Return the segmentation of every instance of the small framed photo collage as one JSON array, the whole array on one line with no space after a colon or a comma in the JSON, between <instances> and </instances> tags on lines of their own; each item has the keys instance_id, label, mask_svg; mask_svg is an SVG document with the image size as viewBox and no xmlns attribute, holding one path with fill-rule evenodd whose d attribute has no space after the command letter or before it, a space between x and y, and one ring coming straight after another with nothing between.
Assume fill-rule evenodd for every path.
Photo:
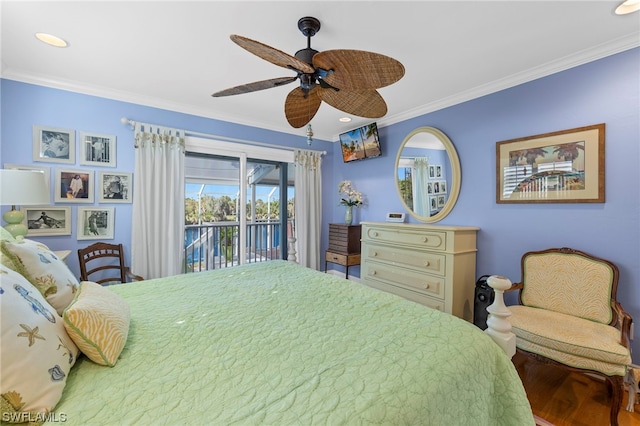
<instances>
[{"instance_id":1,"label":"small framed photo collage","mask_svg":"<svg viewBox=\"0 0 640 426\"><path fill-rule=\"evenodd\" d=\"M24 217L23 222L28 228L27 236L47 236L72 235L72 207L56 204L81 204L77 207L76 228L77 240L106 239L113 239L115 226L115 207L95 206L95 202L102 204L132 203L133 173L116 171L116 136L84 131L78 133L78 147L76 147L76 131L71 129L34 125L32 138L33 148L33 162L58 163L56 167L4 163L4 169L37 170L44 172L47 183L54 193L54 205L30 206L21 207ZM112 169L93 170L98 167ZM76 163L85 167L75 168ZM53 179L50 177L53 168Z\"/></svg>"},{"instance_id":2,"label":"small framed photo collage","mask_svg":"<svg viewBox=\"0 0 640 426\"><path fill-rule=\"evenodd\" d=\"M437 164L429 164L428 174L427 191L429 198L429 212L431 216L436 214L446 205L448 189L447 186L447 182L445 174L444 166Z\"/></svg>"}]
</instances>

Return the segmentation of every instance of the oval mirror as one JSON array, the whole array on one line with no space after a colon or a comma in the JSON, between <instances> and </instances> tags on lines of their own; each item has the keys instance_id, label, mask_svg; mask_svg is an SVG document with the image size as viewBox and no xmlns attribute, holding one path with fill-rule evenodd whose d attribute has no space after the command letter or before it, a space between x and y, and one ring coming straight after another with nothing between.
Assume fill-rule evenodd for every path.
<instances>
[{"instance_id":1,"label":"oval mirror","mask_svg":"<svg viewBox=\"0 0 640 426\"><path fill-rule=\"evenodd\" d=\"M424 222L438 222L447 216L453 208L458 198L461 182L461 175L459 158L452 142L442 131L432 127L420 127L408 134L399 149L396 160L396 185L399 196L407 209L413 217Z\"/></svg>"}]
</instances>

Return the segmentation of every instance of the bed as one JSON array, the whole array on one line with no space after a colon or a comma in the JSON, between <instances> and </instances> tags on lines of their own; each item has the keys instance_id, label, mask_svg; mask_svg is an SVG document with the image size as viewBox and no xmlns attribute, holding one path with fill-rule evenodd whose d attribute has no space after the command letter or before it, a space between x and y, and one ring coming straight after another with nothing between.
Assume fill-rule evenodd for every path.
<instances>
[{"instance_id":1,"label":"bed","mask_svg":"<svg viewBox=\"0 0 640 426\"><path fill-rule=\"evenodd\" d=\"M116 312L122 307L123 347L117 354L100 353L103 361L111 356L112 363L98 364L79 351L54 410L43 418L53 424L63 420L70 425L133 424L268 424L273 425L318 424L535 425L523 386L511 361L491 338L468 322L387 293L285 261L272 261L225 269L106 287L81 283L73 293L73 301L63 311L64 325L80 298L91 290L93 299L115 300ZM99 328L109 328L119 313L98 320ZM112 309L111 302L104 302L104 309ZM9 293L3 281L4 296Z\"/></svg>"}]
</instances>

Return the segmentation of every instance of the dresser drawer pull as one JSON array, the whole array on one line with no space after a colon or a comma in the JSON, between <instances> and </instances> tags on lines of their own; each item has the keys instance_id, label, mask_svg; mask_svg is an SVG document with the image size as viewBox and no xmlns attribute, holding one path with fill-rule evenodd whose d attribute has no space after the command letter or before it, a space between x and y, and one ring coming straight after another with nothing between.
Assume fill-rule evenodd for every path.
<instances>
[{"instance_id":1,"label":"dresser drawer pull","mask_svg":"<svg viewBox=\"0 0 640 426\"><path fill-rule=\"evenodd\" d=\"M372 256L376 257L377 255L378 257L378 253L374 251L372 254Z\"/></svg>"},{"instance_id":2,"label":"dresser drawer pull","mask_svg":"<svg viewBox=\"0 0 640 426\"><path fill-rule=\"evenodd\" d=\"M332 259L334 260L338 260L339 258L336 256L335 255Z\"/></svg>"},{"instance_id":3,"label":"dresser drawer pull","mask_svg":"<svg viewBox=\"0 0 640 426\"><path fill-rule=\"evenodd\" d=\"M377 271L375 270L373 270L369 273L372 275L376 275L377 273Z\"/></svg>"},{"instance_id":4,"label":"dresser drawer pull","mask_svg":"<svg viewBox=\"0 0 640 426\"><path fill-rule=\"evenodd\" d=\"M427 282L424 286L425 289L429 289L430 288L430 284L428 283Z\"/></svg>"},{"instance_id":5,"label":"dresser drawer pull","mask_svg":"<svg viewBox=\"0 0 640 426\"><path fill-rule=\"evenodd\" d=\"M373 236L376 237L380 236L379 235L378 232L373 232Z\"/></svg>"},{"instance_id":6,"label":"dresser drawer pull","mask_svg":"<svg viewBox=\"0 0 640 426\"><path fill-rule=\"evenodd\" d=\"M425 267L428 267L432 264L428 261L429 260L425 261Z\"/></svg>"},{"instance_id":7,"label":"dresser drawer pull","mask_svg":"<svg viewBox=\"0 0 640 426\"><path fill-rule=\"evenodd\" d=\"M423 242L426 242L424 243L428 242L428 237L424 237L423 240Z\"/></svg>"}]
</instances>

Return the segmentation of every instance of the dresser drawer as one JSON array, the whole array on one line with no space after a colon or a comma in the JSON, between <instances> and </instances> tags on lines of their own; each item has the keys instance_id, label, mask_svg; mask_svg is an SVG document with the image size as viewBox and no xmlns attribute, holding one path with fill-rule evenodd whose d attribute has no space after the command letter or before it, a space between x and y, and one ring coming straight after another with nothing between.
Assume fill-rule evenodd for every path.
<instances>
[{"instance_id":1,"label":"dresser drawer","mask_svg":"<svg viewBox=\"0 0 640 426\"><path fill-rule=\"evenodd\" d=\"M418 269L418 270L441 275L445 275L445 268L446 256L436 253L431 253L395 247L371 244L367 244L364 255L369 259L376 261L390 262L396 265L400 265Z\"/></svg>"},{"instance_id":2,"label":"dresser drawer","mask_svg":"<svg viewBox=\"0 0 640 426\"><path fill-rule=\"evenodd\" d=\"M445 295L445 279L444 277L421 273L387 264L374 262L370 262L368 258L364 271L367 279L374 279L388 282L398 286L410 289L436 297L444 299Z\"/></svg>"},{"instance_id":3,"label":"dresser drawer","mask_svg":"<svg viewBox=\"0 0 640 426\"><path fill-rule=\"evenodd\" d=\"M370 241L382 242L395 244L410 245L417 248L422 248L434 250L446 250L446 232L432 231L425 232L423 231L419 232L411 229L375 227L366 227L364 238Z\"/></svg>"},{"instance_id":4,"label":"dresser drawer","mask_svg":"<svg viewBox=\"0 0 640 426\"><path fill-rule=\"evenodd\" d=\"M445 304L443 300L434 298L427 295L383 282L372 279L368 279L365 284L370 287L400 296L404 298L442 312L445 312Z\"/></svg>"}]
</instances>

